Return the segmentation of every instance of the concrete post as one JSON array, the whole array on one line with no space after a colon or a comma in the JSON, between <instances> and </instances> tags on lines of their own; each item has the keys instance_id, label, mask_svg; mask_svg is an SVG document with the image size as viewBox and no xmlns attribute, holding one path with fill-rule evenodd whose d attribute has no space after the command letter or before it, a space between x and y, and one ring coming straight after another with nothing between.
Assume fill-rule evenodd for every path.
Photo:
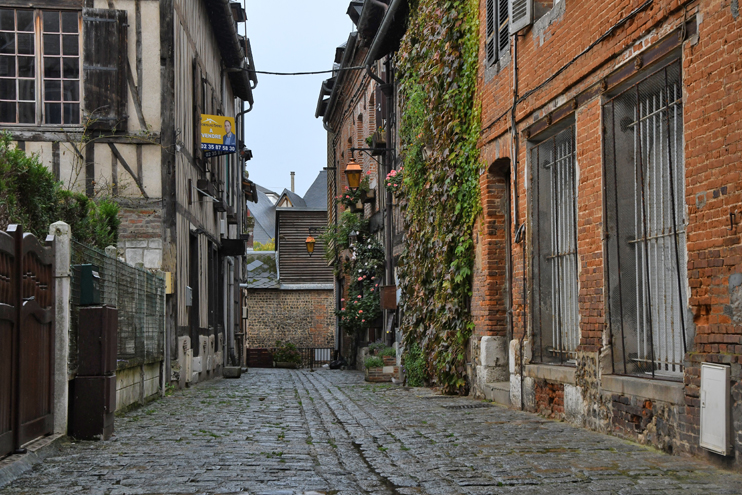
<instances>
[{"instance_id":1,"label":"concrete post","mask_svg":"<svg viewBox=\"0 0 742 495\"><path fill-rule=\"evenodd\" d=\"M66 434L68 422L68 364L70 323L71 269L71 230L68 224L60 221L50 225L49 234L55 236L55 264L53 269L55 288L55 365L53 382L54 390L54 434Z\"/></svg>"}]
</instances>

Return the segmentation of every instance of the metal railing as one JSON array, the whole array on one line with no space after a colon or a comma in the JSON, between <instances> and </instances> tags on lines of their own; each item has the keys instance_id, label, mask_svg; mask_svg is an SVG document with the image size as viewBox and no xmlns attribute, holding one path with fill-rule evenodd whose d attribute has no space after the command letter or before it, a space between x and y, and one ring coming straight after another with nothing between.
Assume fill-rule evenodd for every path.
<instances>
[{"instance_id":1,"label":"metal railing","mask_svg":"<svg viewBox=\"0 0 742 495\"><path fill-rule=\"evenodd\" d=\"M81 284L79 270L74 269L75 265L90 264L95 266L100 277L100 289L101 303L118 309L118 328L117 357L120 367L128 362L149 362L164 358L164 324L165 284L163 279L155 274L120 261L97 249L72 241L71 246L71 260L72 267L70 349L69 369L73 373L77 368L77 344L79 309Z\"/></svg>"}]
</instances>

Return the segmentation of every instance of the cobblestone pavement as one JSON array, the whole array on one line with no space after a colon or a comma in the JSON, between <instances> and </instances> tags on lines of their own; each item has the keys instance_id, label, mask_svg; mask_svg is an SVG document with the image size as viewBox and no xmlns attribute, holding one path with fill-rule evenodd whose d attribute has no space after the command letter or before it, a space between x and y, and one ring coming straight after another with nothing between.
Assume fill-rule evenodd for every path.
<instances>
[{"instance_id":1,"label":"cobblestone pavement","mask_svg":"<svg viewBox=\"0 0 742 495\"><path fill-rule=\"evenodd\" d=\"M406 389L393 385L369 385L358 372L273 370L252 369L240 379L206 382L116 419L116 438L108 442L82 442L62 445L59 453L0 491L0 495L39 494L261 494L284 495L319 493L342 495L373 494L398 495L415 494L633 494L688 493L736 494L742 492L742 476L716 470L689 458L661 454L622 440L472 399L435 396L429 389Z\"/></svg>"}]
</instances>

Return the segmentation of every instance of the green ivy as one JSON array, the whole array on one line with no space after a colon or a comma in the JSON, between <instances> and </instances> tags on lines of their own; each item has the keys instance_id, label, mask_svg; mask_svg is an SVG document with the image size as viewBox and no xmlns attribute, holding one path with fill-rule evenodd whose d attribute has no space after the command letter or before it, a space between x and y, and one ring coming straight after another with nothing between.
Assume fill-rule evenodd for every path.
<instances>
[{"instance_id":1,"label":"green ivy","mask_svg":"<svg viewBox=\"0 0 742 495\"><path fill-rule=\"evenodd\" d=\"M406 232L405 249L401 261L404 318L402 324L407 349L420 348L421 356L425 357L424 376L441 387L445 393L466 393L468 389L466 378L466 347L474 326L469 307L472 290L472 274L474 259L473 225L481 209L478 180L481 167L477 145L480 132L480 108L475 95L478 66L478 2L474 0L446 1L420 0L412 4L409 26L397 56L400 75L401 114L400 123L401 153L404 171L400 197Z\"/></svg>"}]
</instances>

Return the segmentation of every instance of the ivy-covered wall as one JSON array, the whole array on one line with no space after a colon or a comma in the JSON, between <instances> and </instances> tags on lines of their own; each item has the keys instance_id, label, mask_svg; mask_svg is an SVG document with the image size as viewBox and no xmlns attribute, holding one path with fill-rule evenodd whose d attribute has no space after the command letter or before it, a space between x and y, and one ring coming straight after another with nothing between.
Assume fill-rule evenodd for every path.
<instances>
[{"instance_id":1,"label":"ivy-covered wall","mask_svg":"<svg viewBox=\"0 0 742 495\"><path fill-rule=\"evenodd\" d=\"M401 114L399 128L404 179L400 194L405 223L405 250L401 258L401 285L404 295L402 328L407 349L418 343L426 360L426 377L447 393L467 393L469 385L466 374L466 349L474 326L470 306L474 257L473 226L480 209L479 176L481 168L477 146L480 130L480 108L475 95L478 66L478 2L473 0L447 1L419 0L412 3L408 29L397 55Z\"/></svg>"}]
</instances>

